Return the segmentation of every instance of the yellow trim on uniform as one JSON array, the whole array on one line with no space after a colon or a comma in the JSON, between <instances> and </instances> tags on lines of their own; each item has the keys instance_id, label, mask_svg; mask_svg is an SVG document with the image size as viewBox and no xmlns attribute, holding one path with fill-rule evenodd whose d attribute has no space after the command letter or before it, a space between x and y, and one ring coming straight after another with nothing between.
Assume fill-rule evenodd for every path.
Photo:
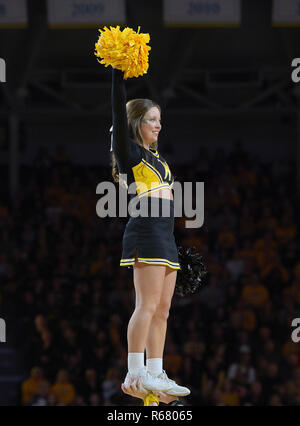
<instances>
[{"instance_id":1,"label":"yellow trim on uniform","mask_svg":"<svg viewBox=\"0 0 300 426\"><path fill-rule=\"evenodd\" d=\"M148 194L152 193L164 188L168 188L170 184L166 183L164 184L163 184L159 186L152 189L147 190L139 194L138 195L139 198L141 198L147 195Z\"/></svg>"},{"instance_id":2,"label":"yellow trim on uniform","mask_svg":"<svg viewBox=\"0 0 300 426\"><path fill-rule=\"evenodd\" d=\"M146 166L150 168L154 173L158 175L158 177L161 182L162 183L163 183L163 179L161 175L156 168L146 161L147 160L142 159L142 161L145 165ZM159 159L158 161L160 161Z\"/></svg>"},{"instance_id":3,"label":"yellow trim on uniform","mask_svg":"<svg viewBox=\"0 0 300 426\"><path fill-rule=\"evenodd\" d=\"M164 178L166 179L167 178L171 178L171 172L169 167L167 163L162 161L158 158L157 159L163 166L165 170L165 174Z\"/></svg>"},{"instance_id":4,"label":"yellow trim on uniform","mask_svg":"<svg viewBox=\"0 0 300 426\"><path fill-rule=\"evenodd\" d=\"M140 260L138 257L138 261L142 263L157 265L161 265L164 266L164 265L168 266L172 269L176 269L174 270L180 269L180 265L178 264L171 265L173 264L171 264L166 260L158 262L152 261ZM174 266L175 265L177 266Z\"/></svg>"},{"instance_id":5,"label":"yellow trim on uniform","mask_svg":"<svg viewBox=\"0 0 300 426\"><path fill-rule=\"evenodd\" d=\"M165 170L165 177L164 175L165 180L168 176L169 179L171 177L171 173L170 169L168 165L165 161L163 163L163 161L159 159L159 155L157 151L156 150L157 154L153 152L152 152L156 157L158 161L162 164ZM150 167L154 167L151 164L146 161L147 160L142 159L142 161L149 165ZM154 168L156 172L160 174L162 181L163 179L159 172Z\"/></svg>"},{"instance_id":6,"label":"yellow trim on uniform","mask_svg":"<svg viewBox=\"0 0 300 426\"><path fill-rule=\"evenodd\" d=\"M171 191L174 181L174 177L171 183L166 182L166 179L171 179L172 175L169 167L167 163L160 160L159 157L158 151L150 151L157 159L157 161L161 163L164 168L165 172L164 179L158 170L151 164L143 158L136 166L132 167L134 178L136 185L136 191L139 198L159 190L163 188L169 188Z\"/></svg>"},{"instance_id":7,"label":"yellow trim on uniform","mask_svg":"<svg viewBox=\"0 0 300 426\"><path fill-rule=\"evenodd\" d=\"M134 178L136 185L136 189L137 195L148 190L149 189L153 188L153 186L162 184L163 182L158 173L156 173L158 172L153 170L153 168L149 167L142 161L137 165L133 167L132 168Z\"/></svg>"},{"instance_id":8,"label":"yellow trim on uniform","mask_svg":"<svg viewBox=\"0 0 300 426\"><path fill-rule=\"evenodd\" d=\"M153 151L150 149L150 152L158 158L159 158L159 154L157 150Z\"/></svg>"},{"instance_id":9,"label":"yellow trim on uniform","mask_svg":"<svg viewBox=\"0 0 300 426\"><path fill-rule=\"evenodd\" d=\"M154 261L166 261L171 264L176 265L176 266L180 264L177 262L172 262L166 259L162 258L142 258L138 257L139 260L144 260L149 261L147 260Z\"/></svg>"},{"instance_id":10,"label":"yellow trim on uniform","mask_svg":"<svg viewBox=\"0 0 300 426\"><path fill-rule=\"evenodd\" d=\"M181 269L179 263L175 262L172 262L166 259L160 258L142 258L138 257L138 262L150 264L159 265L166 265L173 269ZM131 262L130 259L121 259L120 264L120 266L126 266L133 265L135 262L135 257L134 259L133 257Z\"/></svg>"},{"instance_id":11,"label":"yellow trim on uniform","mask_svg":"<svg viewBox=\"0 0 300 426\"><path fill-rule=\"evenodd\" d=\"M143 159L140 163L132 168L137 188L136 191L139 198L141 198L146 195L154 192L159 190L163 188L172 188L168 182L165 182L161 175L153 166ZM143 181L138 177L142 175L143 177ZM165 166L166 173L168 173L167 169Z\"/></svg>"}]
</instances>

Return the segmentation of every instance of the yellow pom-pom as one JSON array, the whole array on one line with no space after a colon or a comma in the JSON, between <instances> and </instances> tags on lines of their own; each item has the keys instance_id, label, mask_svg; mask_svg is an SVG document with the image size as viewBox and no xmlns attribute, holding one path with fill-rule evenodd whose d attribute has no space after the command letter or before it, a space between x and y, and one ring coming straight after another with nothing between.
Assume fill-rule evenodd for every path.
<instances>
[{"instance_id":1,"label":"yellow pom-pom","mask_svg":"<svg viewBox=\"0 0 300 426\"><path fill-rule=\"evenodd\" d=\"M150 406L155 405L159 406L159 401L158 396L151 392L144 398L144 406Z\"/></svg>"},{"instance_id":2,"label":"yellow pom-pom","mask_svg":"<svg viewBox=\"0 0 300 426\"><path fill-rule=\"evenodd\" d=\"M138 27L138 32L136 32L132 29L127 27L122 31L120 31L120 26L108 28L105 25L104 30L99 29L100 34L98 41L95 45L95 50L94 54L102 60L96 59L106 67L110 65L115 68L124 72L124 79L141 76L140 75L147 73L149 65L148 62L148 58L151 47L147 45L150 39L150 35L147 33L139 33L141 27Z\"/></svg>"}]
</instances>

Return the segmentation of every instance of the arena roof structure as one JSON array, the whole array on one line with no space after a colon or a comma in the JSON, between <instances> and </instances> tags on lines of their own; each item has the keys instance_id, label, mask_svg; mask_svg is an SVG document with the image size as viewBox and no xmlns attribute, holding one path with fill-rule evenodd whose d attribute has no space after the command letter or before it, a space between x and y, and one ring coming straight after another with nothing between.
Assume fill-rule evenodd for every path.
<instances>
[{"instance_id":1,"label":"arena roof structure","mask_svg":"<svg viewBox=\"0 0 300 426\"><path fill-rule=\"evenodd\" d=\"M204 136L206 126L214 129L238 125L242 128L246 119L249 127L253 126L252 120L268 121L269 129L274 125L273 135L277 136L279 123L283 123L280 130L283 139L295 142L298 133L300 87L292 79L292 61L300 56L299 48L300 26L273 26L272 21L273 0L241 0L241 25L226 28L212 27L167 27L163 20L163 0L126 0L126 23L120 27L127 26L150 34L149 71L144 77L127 79L127 98L148 97L159 103L163 108L164 116L176 121L178 117L187 117L183 126L186 130L194 120L202 120ZM111 116L111 70L99 64L94 53L94 47L99 35L98 28L104 28L103 24L87 28L49 28L47 13L47 0L27 0L28 27L24 28L0 29L0 57L6 61L6 83L0 85L0 129L6 127L9 138L9 156L11 183L11 191L15 192L18 180L17 172L18 164L17 155L21 125L35 126L41 122L45 133L46 125L50 128L59 121L79 124L96 134L95 123L103 126L104 133ZM297 157L300 164L300 148L297 148ZM227 117L236 122L226 123ZM300 189L300 171L297 184Z\"/></svg>"},{"instance_id":2,"label":"arena roof structure","mask_svg":"<svg viewBox=\"0 0 300 426\"><path fill-rule=\"evenodd\" d=\"M129 95L151 97L164 106L168 106L168 113L227 114L246 111L250 113L256 110L296 113L298 99L295 85L291 80L291 61L299 55L298 46L300 27L273 27L271 19L272 1L242 1L241 27L225 28L166 28L162 19L163 1L154 2L127 0L126 5L127 26L134 28L141 26L141 31L150 33L151 39L150 44L149 71L145 77L128 81ZM46 0L28 0L28 29L0 29L0 55L7 62L7 84L1 86L1 116L12 110L17 110L22 114L70 114L97 115L110 113L110 72L98 63L93 53L98 36L98 28L78 29L52 29L48 27Z\"/></svg>"}]
</instances>

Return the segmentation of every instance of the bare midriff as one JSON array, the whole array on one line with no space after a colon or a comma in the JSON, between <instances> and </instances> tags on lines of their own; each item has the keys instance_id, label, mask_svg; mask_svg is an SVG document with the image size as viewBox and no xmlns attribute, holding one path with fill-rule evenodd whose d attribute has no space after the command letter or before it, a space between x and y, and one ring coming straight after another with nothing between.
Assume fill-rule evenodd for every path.
<instances>
[{"instance_id":1,"label":"bare midriff","mask_svg":"<svg viewBox=\"0 0 300 426\"><path fill-rule=\"evenodd\" d=\"M173 200L173 197L172 190L167 188L163 188L157 191L153 191L155 192L145 195L145 196L156 197L169 199Z\"/></svg>"}]
</instances>

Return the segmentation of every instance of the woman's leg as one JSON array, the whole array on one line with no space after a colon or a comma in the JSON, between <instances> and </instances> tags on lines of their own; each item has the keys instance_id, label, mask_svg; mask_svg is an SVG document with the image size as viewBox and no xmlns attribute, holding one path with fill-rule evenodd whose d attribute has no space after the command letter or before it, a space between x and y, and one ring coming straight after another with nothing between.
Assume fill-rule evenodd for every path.
<instances>
[{"instance_id":1,"label":"woman's leg","mask_svg":"<svg viewBox=\"0 0 300 426\"><path fill-rule=\"evenodd\" d=\"M160 302L166 273L166 266L156 265L152 265L141 263L136 261L134 268L134 282L136 297L136 306L128 325L127 337L128 341L128 353L144 353L149 330L153 315L154 315Z\"/></svg>"},{"instance_id":2,"label":"woman's leg","mask_svg":"<svg viewBox=\"0 0 300 426\"><path fill-rule=\"evenodd\" d=\"M150 326L147 340L146 345L146 349L147 359L151 359L156 358L162 359L165 342L166 333L167 325L167 321L171 304L172 297L174 292L177 274L177 270L172 269L167 266L166 274L164 280L163 287L159 303L155 312L152 318Z\"/></svg>"}]
</instances>

